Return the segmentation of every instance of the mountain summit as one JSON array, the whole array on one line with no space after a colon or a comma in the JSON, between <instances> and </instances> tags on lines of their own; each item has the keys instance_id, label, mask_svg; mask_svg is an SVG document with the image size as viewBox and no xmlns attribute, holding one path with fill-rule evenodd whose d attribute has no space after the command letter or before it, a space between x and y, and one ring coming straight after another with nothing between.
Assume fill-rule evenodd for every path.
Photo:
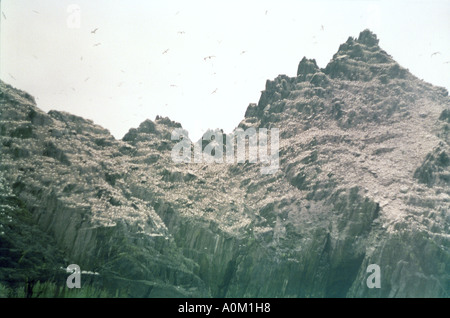
<instances>
[{"instance_id":1,"label":"mountain summit","mask_svg":"<svg viewBox=\"0 0 450 318\"><path fill-rule=\"evenodd\" d=\"M258 102L249 105L238 128L279 128L279 170L271 175L260 174L260 163L175 163L170 156L174 143L170 137L173 130L182 125L160 116L131 129L122 140L115 140L108 131L88 120L60 111L42 112L29 94L0 81L0 201L0 295L12 297L32 296L139 297L448 297L450 289L450 234L449 230L450 192L450 100L447 90L419 80L380 48L375 34L365 29L357 39L349 37L324 69L319 68L314 59L301 58L296 77L281 75L267 82ZM60 269L76 263L84 271L81 290L67 290L66 273ZM378 268L377 277L371 275L373 268Z\"/></svg>"}]
</instances>

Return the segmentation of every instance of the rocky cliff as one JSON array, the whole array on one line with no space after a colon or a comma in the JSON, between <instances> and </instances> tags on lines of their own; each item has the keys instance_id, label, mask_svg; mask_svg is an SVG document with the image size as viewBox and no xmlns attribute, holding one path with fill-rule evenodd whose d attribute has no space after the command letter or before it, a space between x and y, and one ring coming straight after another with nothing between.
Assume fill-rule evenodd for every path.
<instances>
[{"instance_id":1,"label":"rocky cliff","mask_svg":"<svg viewBox=\"0 0 450 318\"><path fill-rule=\"evenodd\" d=\"M417 78L379 47L377 37L367 30L346 41L323 70L313 60L302 58L295 78L281 75L267 83L258 103L249 105L239 128L279 128L279 169L273 174L260 174L261 163L176 163L170 158L175 142L170 135L180 124L159 116L131 129L122 140L116 140L106 129L75 115L57 111L42 112L31 95L0 82L1 205L0 226L0 279L3 293L12 296L17 286L26 286L29 297L41 293L58 297L67 293L61 269L72 263L98 275L83 275L86 296L149 297L448 297L450 289L450 214L450 147L449 143L450 99L445 89L433 86ZM379 264L381 272L381 288L367 288L368 264Z\"/></svg>"}]
</instances>

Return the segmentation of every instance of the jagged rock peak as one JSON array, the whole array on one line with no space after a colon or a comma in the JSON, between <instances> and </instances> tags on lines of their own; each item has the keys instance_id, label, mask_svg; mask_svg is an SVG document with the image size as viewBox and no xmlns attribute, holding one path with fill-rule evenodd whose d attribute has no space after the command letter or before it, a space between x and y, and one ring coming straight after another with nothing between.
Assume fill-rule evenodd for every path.
<instances>
[{"instance_id":1,"label":"jagged rock peak","mask_svg":"<svg viewBox=\"0 0 450 318\"><path fill-rule=\"evenodd\" d=\"M362 81L366 82L376 78L385 83L394 78L406 78L409 72L403 68L388 54L378 46L378 40L375 34L367 29L360 33L358 39L351 37L344 43L339 46L338 52L334 54L332 59L325 68L323 72L331 78L335 78L354 81Z\"/></svg>"},{"instance_id":2,"label":"jagged rock peak","mask_svg":"<svg viewBox=\"0 0 450 318\"><path fill-rule=\"evenodd\" d=\"M131 128L124 136L122 140L134 143L140 141L144 141L160 139L170 140L171 131L175 128L182 128L182 125L180 123L173 121L168 117L164 117L157 115L154 121L147 119L140 124L137 128Z\"/></svg>"},{"instance_id":3,"label":"jagged rock peak","mask_svg":"<svg viewBox=\"0 0 450 318\"><path fill-rule=\"evenodd\" d=\"M165 128L181 128L182 126L180 123L173 121L168 117L164 117L157 115L154 121L147 119L141 123L137 129L140 133L156 133L158 129L158 127L162 129L163 127L160 126L165 126Z\"/></svg>"},{"instance_id":4,"label":"jagged rock peak","mask_svg":"<svg viewBox=\"0 0 450 318\"><path fill-rule=\"evenodd\" d=\"M137 130L142 133L152 133L156 132L156 126L154 122L149 119L144 120L139 126Z\"/></svg>"},{"instance_id":5,"label":"jagged rock peak","mask_svg":"<svg viewBox=\"0 0 450 318\"><path fill-rule=\"evenodd\" d=\"M124 141L130 141L132 142L136 140L136 139L139 135L156 134L157 132L156 124L152 121L149 119L147 119L141 123L138 127L139 128L130 128L128 132L126 133L122 139Z\"/></svg>"},{"instance_id":6,"label":"jagged rock peak","mask_svg":"<svg viewBox=\"0 0 450 318\"><path fill-rule=\"evenodd\" d=\"M280 75L273 80L266 80L265 90L261 92L259 103L249 105L245 114L246 121L242 124L244 128L256 123L261 124L279 121L283 115L298 98L310 98L314 95L318 98L322 98L326 91L330 89L330 84L335 80L355 81L368 82L374 80L386 85L396 79L404 80L410 76L408 70L400 66L392 57L379 47L379 41L376 35L368 29L364 29L357 38L350 36L346 42L341 44L338 50L325 68L319 68L315 59L302 58L298 65L297 76L292 78L285 75Z\"/></svg>"},{"instance_id":7,"label":"jagged rock peak","mask_svg":"<svg viewBox=\"0 0 450 318\"><path fill-rule=\"evenodd\" d=\"M392 57L383 50L377 45L379 41L374 33L367 29L366 29L360 33L358 38L349 37L346 42L340 45L337 53L335 53L331 62L338 59L347 60L352 60L365 62L370 64L389 63L393 62Z\"/></svg>"},{"instance_id":8,"label":"jagged rock peak","mask_svg":"<svg viewBox=\"0 0 450 318\"><path fill-rule=\"evenodd\" d=\"M169 127L177 128L181 128L183 126L178 122L173 121L168 117L164 117L157 115L155 119L155 121L157 124L161 124L166 126Z\"/></svg>"},{"instance_id":9,"label":"jagged rock peak","mask_svg":"<svg viewBox=\"0 0 450 318\"><path fill-rule=\"evenodd\" d=\"M368 29L363 30L365 31L360 32L359 36L357 41L360 43L370 47L377 46L379 42L376 35Z\"/></svg>"},{"instance_id":10,"label":"jagged rock peak","mask_svg":"<svg viewBox=\"0 0 450 318\"><path fill-rule=\"evenodd\" d=\"M308 59L305 57L303 57L298 66L297 75L297 76L302 75L312 74L316 73L319 69L319 67L318 67L315 59Z\"/></svg>"}]
</instances>

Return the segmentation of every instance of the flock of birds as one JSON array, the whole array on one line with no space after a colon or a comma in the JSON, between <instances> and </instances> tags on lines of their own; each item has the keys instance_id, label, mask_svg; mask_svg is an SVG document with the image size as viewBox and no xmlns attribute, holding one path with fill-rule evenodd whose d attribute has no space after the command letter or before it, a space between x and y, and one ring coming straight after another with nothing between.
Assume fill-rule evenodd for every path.
<instances>
[{"instance_id":1,"label":"flock of birds","mask_svg":"<svg viewBox=\"0 0 450 318\"><path fill-rule=\"evenodd\" d=\"M210 55L203 58L204 61L210 60L216 57L212 55ZM90 33L95 35L99 28L97 27L90 31ZM177 34L181 35L185 35L185 31L178 31ZM170 49L168 48L162 52L163 55L168 53ZM101 41L92 45L95 47L101 45ZM178 87L178 86L174 84L170 84L170 87L173 88ZM218 90L218 88L217 88L211 92L211 94L215 94ZM124 82L120 82L117 86L117 87L121 87L123 83ZM90 78L91 77L87 77L83 82L87 82ZM247 52L242 50L241 55ZM141 100L143 96L141 96L137 99ZM81 55L80 59L82 62L83 58ZM122 74L123 73L125 71L121 70ZM72 87L72 88L75 92L75 88ZM139 83L142 84L142 82ZM143 104L139 105L142 106L142 105ZM267 10L266 13L267 15ZM179 13L178 11L177 14Z\"/></svg>"},{"instance_id":2,"label":"flock of birds","mask_svg":"<svg viewBox=\"0 0 450 318\"><path fill-rule=\"evenodd\" d=\"M205 61L210 60L214 58L216 58L216 56L212 55L208 55L210 56L206 56L202 59ZM162 52L163 55L168 53L170 49L168 48ZM177 34L182 35L186 34L185 33L185 31L178 31ZM218 88L215 89L215 90L211 92L211 94L215 94L218 90ZM170 87L175 88L173 87L177 87L178 86L174 84L170 84ZM239 54L244 54L247 52L244 50ZM219 40L218 42L219 44L223 41ZM213 73L214 75L217 73ZM178 14L179 12L175 13ZM96 31L97 29L93 30ZM266 13L267 15L267 10Z\"/></svg>"},{"instance_id":3,"label":"flock of birds","mask_svg":"<svg viewBox=\"0 0 450 318\"><path fill-rule=\"evenodd\" d=\"M217 57L213 55L209 55L202 58L205 62L214 58L216 58ZM99 27L97 27L90 31L91 34L96 35L96 33L99 29ZM433 52L430 57L431 58L432 58L437 55L441 54L441 52L436 51L438 52ZM166 48L162 53L164 55L169 53L170 48ZM95 47L101 46L101 42L97 42L92 45ZM186 31L178 31L177 34L180 35L184 35ZM2 11L2 15L4 20L7 20L6 14ZM13 80L17 80L16 79L12 74L8 73L8 74ZM35 10L33 10L31 11L35 14L39 14L41 13ZM324 31L324 27L322 24L320 27L320 31ZM210 94L214 94L217 92L218 88L217 88ZM87 77L83 82L87 82L90 78L91 77ZM176 87L178 86L174 84L170 84L170 87ZM246 51L244 50L239 54L242 55L246 53ZM450 61L446 61L442 63L445 64L449 64L450 62ZM123 82L118 83L118 87L122 86ZM265 15L267 15L269 10L265 10ZM83 56L81 56L79 61L83 61ZM221 41L221 40L217 41L220 45ZM36 59L38 58L34 55L32 56ZM72 91L73 89L75 92L75 88L72 87ZM178 15L179 11L175 13ZM122 72L124 72L123 69Z\"/></svg>"}]
</instances>

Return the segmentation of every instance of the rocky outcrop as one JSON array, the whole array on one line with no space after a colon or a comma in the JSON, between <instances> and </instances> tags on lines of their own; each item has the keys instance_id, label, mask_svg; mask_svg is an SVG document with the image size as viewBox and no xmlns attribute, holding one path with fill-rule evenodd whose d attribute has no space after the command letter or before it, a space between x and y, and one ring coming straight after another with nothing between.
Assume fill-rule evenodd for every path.
<instances>
[{"instance_id":1,"label":"rocky outcrop","mask_svg":"<svg viewBox=\"0 0 450 318\"><path fill-rule=\"evenodd\" d=\"M380 48L375 34L366 31L342 44L326 68L320 69L314 60L301 59L296 78L283 75L268 81L258 103L250 104L238 128L280 128L280 168L273 174L260 174L260 163L210 164L205 162L179 163L172 162L171 151L176 141L171 141L171 132L181 124L159 116L131 129L122 140L115 140L107 130L88 120L59 111L41 112L30 95L1 82L0 138L1 148L2 197L9 209L0 219L4 227L10 215L17 221L8 231L27 242L40 234L24 235L21 226L29 226L54 242L41 245L47 272L33 280L52 283L52 296L63 296L65 280L55 269L75 263L85 270L99 274L86 282L94 289L85 296L156 297L448 297L450 280L449 269L449 212L450 207L448 121L450 102L447 91L417 79ZM0 269L1 286L11 288L27 282L14 274L15 250L25 252L25 243L0 236L6 266ZM381 270L381 288L368 288L366 281L369 264L378 264ZM50 293L30 286L30 294ZM14 276L14 285L6 278Z\"/></svg>"}]
</instances>

